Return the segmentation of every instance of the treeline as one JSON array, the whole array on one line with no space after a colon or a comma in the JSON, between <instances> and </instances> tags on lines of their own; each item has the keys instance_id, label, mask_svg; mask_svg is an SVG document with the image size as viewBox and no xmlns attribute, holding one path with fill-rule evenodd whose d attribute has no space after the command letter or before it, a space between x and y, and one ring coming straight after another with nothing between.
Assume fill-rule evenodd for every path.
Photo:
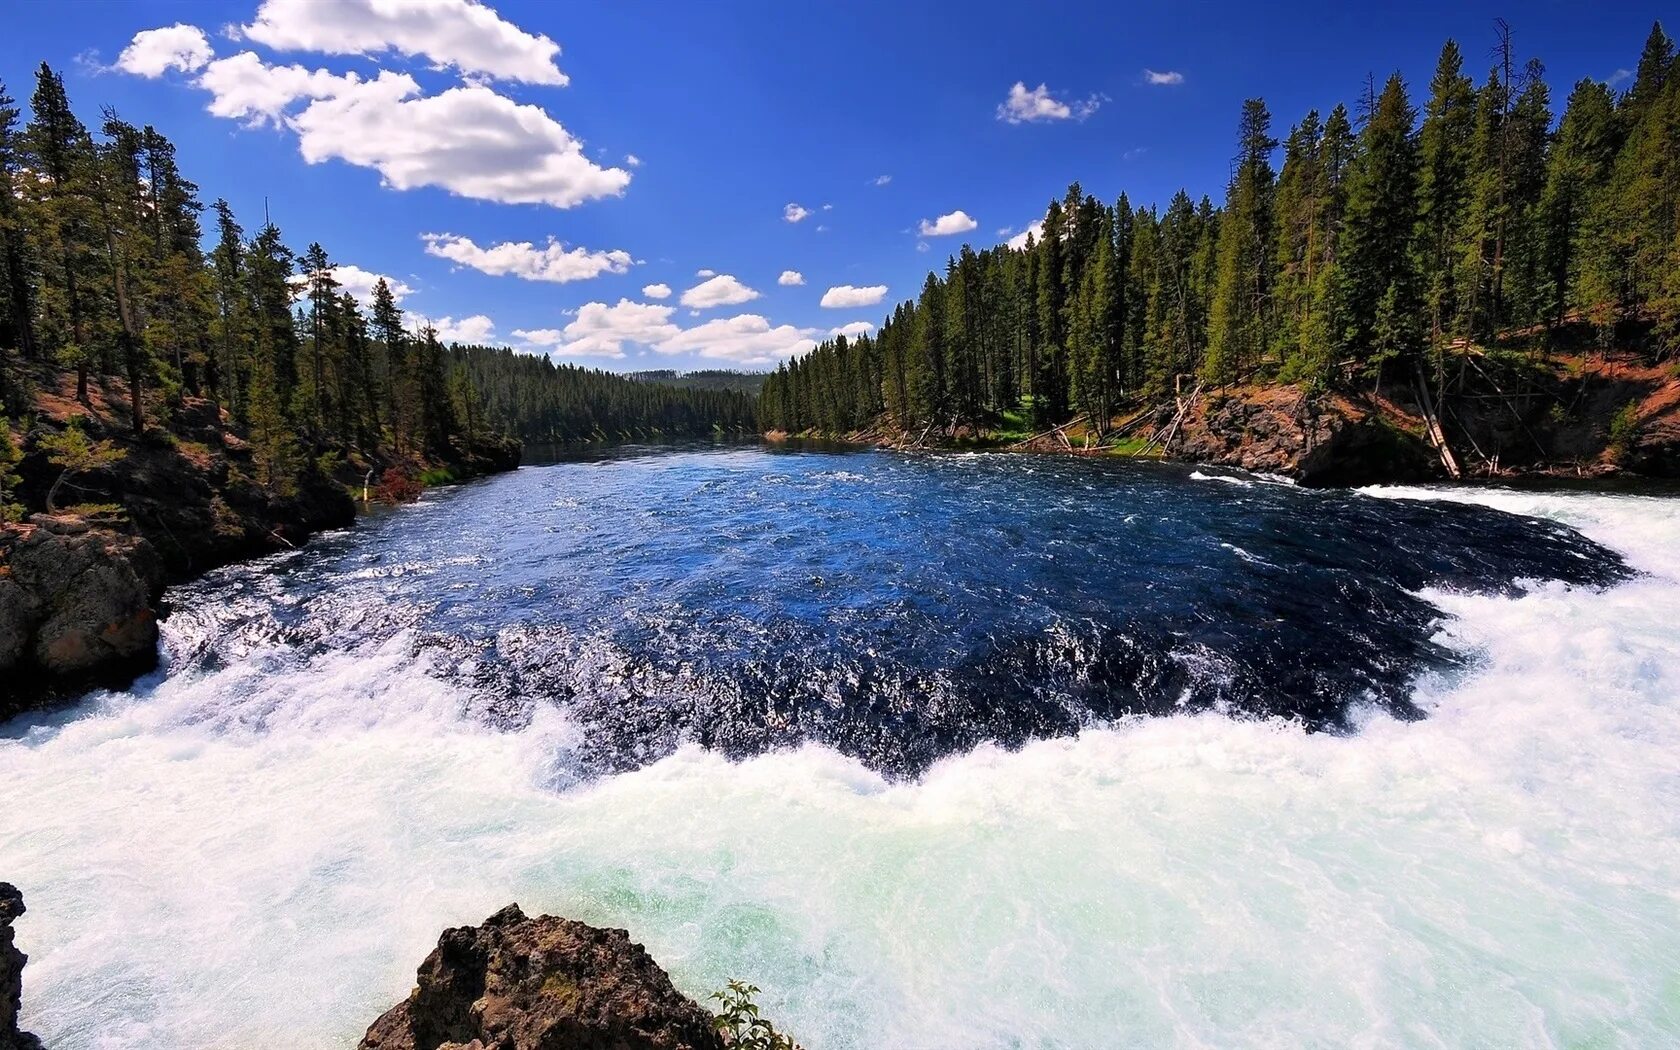
<instances>
[{"instance_id":1,"label":"treeline","mask_svg":"<svg viewBox=\"0 0 1680 1050\"><path fill-rule=\"evenodd\" d=\"M655 437L699 437L721 432L745 434L757 429L754 397L739 390L679 386L568 364L557 365L547 358L492 347L458 346L450 350L451 361L467 375L469 386L483 402L483 420L493 427L532 443Z\"/></svg>"},{"instance_id":2,"label":"treeline","mask_svg":"<svg viewBox=\"0 0 1680 1050\"><path fill-rule=\"evenodd\" d=\"M627 374L633 379L664 384L682 388L737 391L755 395L760 391L767 376L765 372L746 372L729 369L706 369L684 372L668 369L635 371Z\"/></svg>"},{"instance_id":3,"label":"treeline","mask_svg":"<svg viewBox=\"0 0 1680 1050\"><path fill-rule=\"evenodd\" d=\"M1041 231L1021 248L963 249L870 337L834 339L779 367L764 387L760 413L767 428L843 432L867 426L884 411L902 428L980 426L1023 404L1041 426L1086 413L1101 433L1122 401L1164 397L1184 382L1297 381L1314 388L1420 377L1444 389L1450 351L1522 330L1542 344L1567 321L1588 323L1606 346L1627 328L1649 331L1659 355L1680 348L1680 59L1660 24L1654 26L1626 92L1586 78L1575 85L1555 126L1552 97L1539 61L1517 62L1507 26L1500 22L1495 64L1478 86L1466 72L1458 44L1445 44L1420 115L1398 74L1366 89L1357 107L1308 112L1278 144L1263 100L1246 101L1223 205L1180 191L1165 208L1134 206L1124 193L1111 207L1073 186L1047 209Z\"/></svg>"},{"instance_id":4,"label":"treeline","mask_svg":"<svg viewBox=\"0 0 1680 1050\"><path fill-rule=\"evenodd\" d=\"M415 457L444 460L494 432L540 440L649 432L688 433L752 427L752 403L746 396L654 386L501 350L444 347L430 325L414 330L383 279L366 308L339 286L330 254L317 242L296 253L270 220L250 236L223 199L205 208L196 185L180 172L173 143L151 126L135 126L106 109L96 136L73 111L60 76L44 63L38 71L28 121L0 83L0 424L31 414L38 390L74 370L75 396L93 411L96 393L139 434L168 423L189 398L210 399L249 437L257 482L275 492L289 492L302 472L342 459Z\"/></svg>"}]
</instances>

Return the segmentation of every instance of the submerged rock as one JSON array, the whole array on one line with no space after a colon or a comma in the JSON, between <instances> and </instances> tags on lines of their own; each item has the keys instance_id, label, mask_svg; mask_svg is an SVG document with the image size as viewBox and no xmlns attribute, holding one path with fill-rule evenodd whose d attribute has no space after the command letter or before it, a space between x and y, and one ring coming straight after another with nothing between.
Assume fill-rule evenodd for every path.
<instances>
[{"instance_id":1,"label":"submerged rock","mask_svg":"<svg viewBox=\"0 0 1680 1050\"><path fill-rule=\"evenodd\" d=\"M41 1050L42 1044L33 1036L19 1030L18 1019L21 1007L22 971L29 957L15 947L12 923L26 912L21 894L12 884L0 882L0 1050Z\"/></svg>"},{"instance_id":2,"label":"submerged rock","mask_svg":"<svg viewBox=\"0 0 1680 1050\"><path fill-rule=\"evenodd\" d=\"M417 972L417 985L408 998L375 1021L360 1044L361 1050L654 1050L722 1050L724 1044L706 1010L676 990L661 967L624 930L600 929L552 915L527 918L515 903L492 915L482 926L446 929Z\"/></svg>"}]
</instances>

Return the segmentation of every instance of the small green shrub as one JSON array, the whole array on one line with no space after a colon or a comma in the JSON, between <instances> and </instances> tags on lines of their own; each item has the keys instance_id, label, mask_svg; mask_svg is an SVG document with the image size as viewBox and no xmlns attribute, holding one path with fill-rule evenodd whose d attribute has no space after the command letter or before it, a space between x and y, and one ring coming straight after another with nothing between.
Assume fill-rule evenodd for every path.
<instances>
[{"instance_id":1,"label":"small green shrub","mask_svg":"<svg viewBox=\"0 0 1680 1050\"><path fill-rule=\"evenodd\" d=\"M719 1001L721 1008L714 1019L714 1027L719 1032L727 1046L741 1050L801 1050L789 1036L776 1031L770 1021L762 1017L753 997L761 991L758 987L739 980L731 980L724 991L713 993L711 998Z\"/></svg>"},{"instance_id":2,"label":"small green shrub","mask_svg":"<svg viewBox=\"0 0 1680 1050\"><path fill-rule=\"evenodd\" d=\"M1637 401L1629 401L1612 418L1609 431L1609 448L1613 456L1619 460L1625 458L1631 450L1638 433L1640 424Z\"/></svg>"}]
</instances>

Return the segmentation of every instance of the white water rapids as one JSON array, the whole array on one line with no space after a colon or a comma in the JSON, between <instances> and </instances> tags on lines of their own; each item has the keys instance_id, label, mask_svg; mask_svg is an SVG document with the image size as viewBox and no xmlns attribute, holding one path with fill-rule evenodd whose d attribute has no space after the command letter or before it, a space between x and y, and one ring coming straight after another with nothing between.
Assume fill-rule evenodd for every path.
<instances>
[{"instance_id":1,"label":"white water rapids","mask_svg":"<svg viewBox=\"0 0 1680 1050\"><path fill-rule=\"evenodd\" d=\"M516 733L465 720L450 686L426 674L404 638L271 674L259 652L216 673L165 679L148 696L107 695L0 736L0 877L20 884L30 910L16 928L26 952L24 1022L53 1048L350 1047L373 1018L408 992L415 968L444 926L478 922L505 903L627 929L696 997L740 976L762 986L764 1010L809 1047L1656 1047L1680 1045L1680 501L1598 495L1377 489L1373 494L1459 499L1562 520L1621 553L1646 575L1604 591L1545 584L1518 598L1428 594L1451 618L1444 639L1474 656L1470 671L1417 684L1426 719L1410 724L1373 714L1355 735L1307 734L1294 726L1205 715L1139 719L1007 753L991 747L941 762L919 782L895 783L818 746L733 763L694 747L632 773L569 786L552 759L572 729L552 710Z\"/></svg>"}]
</instances>

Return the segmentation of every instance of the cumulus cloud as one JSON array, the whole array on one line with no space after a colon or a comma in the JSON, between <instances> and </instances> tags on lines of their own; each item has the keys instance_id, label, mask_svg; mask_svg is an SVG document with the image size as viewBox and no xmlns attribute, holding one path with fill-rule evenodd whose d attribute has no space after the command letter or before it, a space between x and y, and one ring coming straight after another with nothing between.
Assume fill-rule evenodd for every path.
<instances>
[{"instance_id":1,"label":"cumulus cloud","mask_svg":"<svg viewBox=\"0 0 1680 1050\"><path fill-rule=\"evenodd\" d=\"M1145 68L1144 77L1146 83L1153 86L1174 86L1184 83L1185 77L1181 72L1173 71L1157 71Z\"/></svg>"},{"instance_id":2,"label":"cumulus cloud","mask_svg":"<svg viewBox=\"0 0 1680 1050\"><path fill-rule=\"evenodd\" d=\"M551 348L563 340L564 335L561 329L514 329L513 335L524 342L528 348Z\"/></svg>"},{"instance_id":3,"label":"cumulus cloud","mask_svg":"<svg viewBox=\"0 0 1680 1050\"><path fill-rule=\"evenodd\" d=\"M800 272L792 270L785 270L779 275L777 283L781 286L801 286L805 284L805 278Z\"/></svg>"},{"instance_id":4,"label":"cumulus cloud","mask_svg":"<svg viewBox=\"0 0 1680 1050\"><path fill-rule=\"evenodd\" d=\"M388 186L401 190L434 185L464 197L510 203L541 203L565 209L590 199L621 195L631 178L624 169L599 167L582 154L581 143L536 105L520 105L478 84L453 88L425 98L411 76L384 71L377 78L313 102L286 123L299 135L300 152L309 164L336 159L377 170Z\"/></svg>"},{"instance_id":5,"label":"cumulus cloud","mask_svg":"<svg viewBox=\"0 0 1680 1050\"><path fill-rule=\"evenodd\" d=\"M247 39L279 51L304 51L335 55L376 55L388 52L428 58L438 67L454 67L462 73L544 85L565 86L570 80L554 63L561 48L545 35L528 33L501 18L493 9L471 0L264 0L252 23L236 30Z\"/></svg>"},{"instance_id":6,"label":"cumulus cloud","mask_svg":"<svg viewBox=\"0 0 1680 1050\"><path fill-rule=\"evenodd\" d=\"M680 332L654 345L652 349L665 354L694 353L701 357L726 361L740 365L768 365L785 358L807 352L815 346L814 331L787 325L772 326L765 317L754 314L743 314L728 318L719 318Z\"/></svg>"},{"instance_id":7,"label":"cumulus cloud","mask_svg":"<svg viewBox=\"0 0 1680 1050\"><path fill-rule=\"evenodd\" d=\"M718 274L685 291L680 298L681 304L697 310L724 305L733 305L746 302L760 297L760 293L742 283L731 274Z\"/></svg>"},{"instance_id":8,"label":"cumulus cloud","mask_svg":"<svg viewBox=\"0 0 1680 1050\"><path fill-rule=\"evenodd\" d=\"M783 217L786 222L797 223L805 219L811 214L810 210L796 203L789 202L784 208Z\"/></svg>"},{"instance_id":9,"label":"cumulus cloud","mask_svg":"<svg viewBox=\"0 0 1680 1050\"><path fill-rule=\"evenodd\" d=\"M859 320L831 329L829 334L835 336L845 336L849 339L854 339L872 333L876 327L872 322Z\"/></svg>"},{"instance_id":10,"label":"cumulus cloud","mask_svg":"<svg viewBox=\"0 0 1680 1050\"><path fill-rule=\"evenodd\" d=\"M1054 97L1044 83L1030 90L1019 80L1010 89L1004 102L996 108L997 119L1012 124L1046 121L1083 120L1096 111L1104 100L1104 96L1094 95L1082 101L1068 102Z\"/></svg>"},{"instance_id":11,"label":"cumulus cloud","mask_svg":"<svg viewBox=\"0 0 1680 1050\"><path fill-rule=\"evenodd\" d=\"M623 250L590 251L582 247L569 248L552 237L540 248L530 242L505 242L482 248L467 237L448 233L422 233L426 253L495 276L516 276L524 280L563 283L593 278L603 273L626 273L634 260Z\"/></svg>"},{"instance_id":12,"label":"cumulus cloud","mask_svg":"<svg viewBox=\"0 0 1680 1050\"><path fill-rule=\"evenodd\" d=\"M697 270L695 276L701 278L709 278L716 275L716 271L708 268L704 268Z\"/></svg>"},{"instance_id":13,"label":"cumulus cloud","mask_svg":"<svg viewBox=\"0 0 1680 1050\"><path fill-rule=\"evenodd\" d=\"M195 85L210 93L209 112L218 116L286 128L297 135L300 153L309 164L338 160L377 171L387 187L402 190L431 185L467 198L568 208L587 200L622 195L632 177L626 169L600 166L584 156L583 144L538 106L518 103L479 83L466 83L428 97L411 75L384 70L372 79L296 65L270 65L250 50L216 61L183 34L161 39L141 33L131 42L129 66L147 76L196 63ZM307 4L307 10L338 10L339 4ZM452 7L456 0L433 6Z\"/></svg>"},{"instance_id":14,"label":"cumulus cloud","mask_svg":"<svg viewBox=\"0 0 1680 1050\"><path fill-rule=\"evenodd\" d=\"M920 236L944 236L964 233L974 230L977 226L977 222L962 210L957 210L930 221L923 218L918 229Z\"/></svg>"},{"instance_id":15,"label":"cumulus cloud","mask_svg":"<svg viewBox=\"0 0 1680 1050\"><path fill-rule=\"evenodd\" d=\"M662 283L646 284L642 289L642 294L646 297L651 299L662 300L667 298L672 294L672 290L668 284Z\"/></svg>"},{"instance_id":16,"label":"cumulus cloud","mask_svg":"<svg viewBox=\"0 0 1680 1050\"><path fill-rule=\"evenodd\" d=\"M633 168L641 166L642 161L637 154L626 154L624 158L624 163L628 166Z\"/></svg>"},{"instance_id":17,"label":"cumulus cloud","mask_svg":"<svg viewBox=\"0 0 1680 1050\"><path fill-rule=\"evenodd\" d=\"M586 356L622 358L625 343L649 345L661 343L675 336L681 330L669 321L673 307L621 299L615 306L593 301L580 307L574 319L559 332L552 353L558 356ZM553 330L541 330L536 334L551 335Z\"/></svg>"},{"instance_id":18,"label":"cumulus cloud","mask_svg":"<svg viewBox=\"0 0 1680 1050\"><path fill-rule=\"evenodd\" d=\"M825 292L820 301L820 306L833 309L850 308L879 304L887 293L887 286L882 285L861 287L849 285L832 286Z\"/></svg>"},{"instance_id":19,"label":"cumulus cloud","mask_svg":"<svg viewBox=\"0 0 1680 1050\"><path fill-rule=\"evenodd\" d=\"M484 315L474 315L457 320L448 316L430 319L419 315L411 315L416 333L421 332L428 323L432 326L440 343L489 344L495 340L494 325L491 319Z\"/></svg>"},{"instance_id":20,"label":"cumulus cloud","mask_svg":"<svg viewBox=\"0 0 1680 1050\"><path fill-rule=\"evenodd\" d=\"M891 183L893 177L889 174L884 174L874 178L871 183L875 186L885 186Z\"/></svg>"},{"instance_id":21,"label":"cumulus cloud","mask_svg":"<svg viewBox=\"0 0 1680 1050\"><path fill-rule=\"evenodd\" d=\"M338 294L350 294L365 310L372 307L374 288L381 279L385 280L394 301L400 304L406 296L413 294L414 289L400 279L368 270L352 264L343 264L330 267L327 272L338 285ZM289 278L291 284L301 290L307 287L310 277L306 274L299 274Z\"/></svg>"},{"instance_id":22,"label":"cumulus cloud","mask_svg":"<svg viewBox=\"0 0 1680 1050\"><path fill-rule=\"evenodd\" d=\"M117 59L114 67L125 72L154 79L171 69L192 73L205 66L214 55L204 31L195 26L182 23L169 27L142 31L136 34Z\"/></svg>"},{"instance_id":23,"label":"cumulus cloud","mask_svg":"<svg viewBox=\"0 0 1680 1050\"><path fill-rule=\"evenodd\" d=\"M1035 242L1041 238L1044 224L1042 219L1034 221L1019 233L1009 239L1006 243L1009 248L1019 250L1025 248L1029 235Z\"/></svg>"}]
</instances>

